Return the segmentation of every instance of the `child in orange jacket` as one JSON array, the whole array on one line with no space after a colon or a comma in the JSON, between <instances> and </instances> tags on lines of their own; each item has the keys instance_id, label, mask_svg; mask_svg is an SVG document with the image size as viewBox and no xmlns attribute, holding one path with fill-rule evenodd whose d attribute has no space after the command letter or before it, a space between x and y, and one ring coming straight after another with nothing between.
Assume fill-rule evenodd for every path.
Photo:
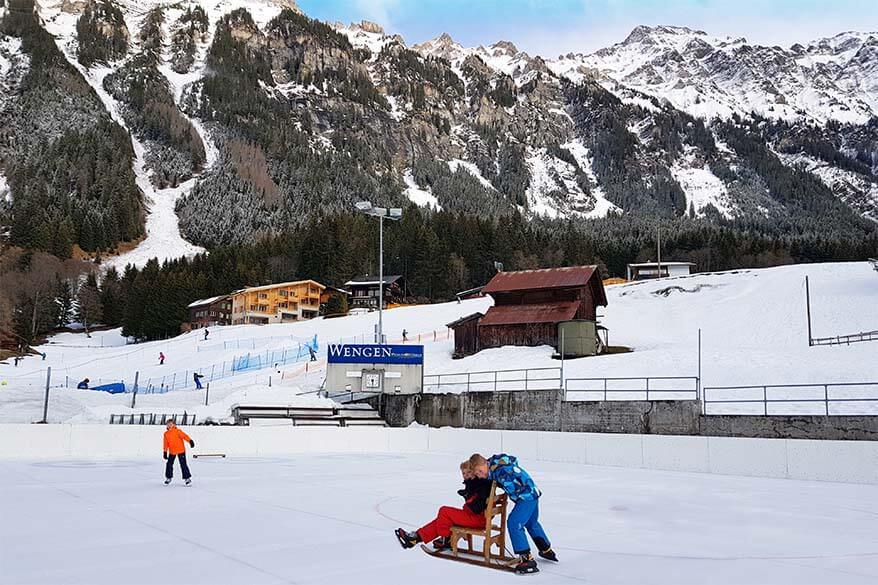
<instances>
[{"instance_id":1,"label":"child in orange jacket","mask_svg":"<svg viewBox=\"0 0 878 585\"><path fill-rule=\"evenodd\" d=\"M184 432L178 428L173 420L167 422L163 445L163 454L164 458L167 462L165 472L165 485L170 484L173 476L173 466L175 458L179 460L183 478L187 486L191 485L191 474L186 460L185 449L185 442L189 443L190 447L194 448L195 444L193 440Z\"/></svg>"}]
</instances>

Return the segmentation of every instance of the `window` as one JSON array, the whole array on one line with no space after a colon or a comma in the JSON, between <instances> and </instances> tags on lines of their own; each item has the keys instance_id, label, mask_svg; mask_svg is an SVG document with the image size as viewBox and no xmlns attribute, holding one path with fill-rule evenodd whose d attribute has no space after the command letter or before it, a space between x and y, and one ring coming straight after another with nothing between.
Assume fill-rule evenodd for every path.
<instances>
[{"instance_id":1,"label":"window","mask_svg":"<svg viewBox=\"0 0 878 585\"><path fill-rule=\"evenodd\" d=\"M259 293L258 296L259 299L266 299L268 298L268 294L266 293Z\"/></svg>"},{"instance_id":2,"label":"window","mask_svg":"<svg viewBox=\"0 0 878 585\"><path fill-rule=\"evenodd\" d=\"M279 296L283 297L287 297L289 293L287 292L289 291L285 290L282 289L278 291Z\"/></svg>"}]
</instances>

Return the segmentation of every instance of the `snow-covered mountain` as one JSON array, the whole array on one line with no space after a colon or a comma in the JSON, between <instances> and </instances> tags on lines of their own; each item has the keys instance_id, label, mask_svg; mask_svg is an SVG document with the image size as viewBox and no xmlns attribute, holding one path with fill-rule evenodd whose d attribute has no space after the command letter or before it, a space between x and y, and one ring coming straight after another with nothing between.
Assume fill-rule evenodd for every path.
<instances>
[{"instance_id":1,"label":"snow-covered mountain","mask_svg":"<svg viewBox=\"0 0 878 585\"><path fill-rule=\"evenodd\" d=\"M876 228L864 218L878 219L878 34L848 33L791 48L763 47L677 27L638 27L623 42L589 55L571 54L550 61L521 51L509 40L467 49L446 34L412 47L374 23L330 24L310 19L290 0L37 0L6 0L0 16L0 175L8 183L0 217L14 243L64 255L76 244L85 251L106 251L120 242L143 239L139 247L119 262L192 254L198 245L237 244L300 224L316 213L346 210L366 193L375 201L487 217L507 215L579 219L635 214L802 227L819 219L824 230L863 233ZM74 147L87 141L104 149Z\"/></svg>"},{"instance_id":2,"label":"snow-covered mountain","mask_svg":"<svg viewBox=\"0 0 878 585\"><path fill-rule=\"evenodd\" d=\"M616 84L668 100L675 106L697 116L707 118L756 113L765 117L789 120L807 119L823 122L830 120L863 124L878 113L878 33L842 33L834 37L788 48L750 44L743 38L719 38L684 27L663 26L653 27L639 26L622 42L588 55L570 54L548 63L553 72L576 79L591 75L596 77L612 89Z\"/></svg>"}]
</instances>

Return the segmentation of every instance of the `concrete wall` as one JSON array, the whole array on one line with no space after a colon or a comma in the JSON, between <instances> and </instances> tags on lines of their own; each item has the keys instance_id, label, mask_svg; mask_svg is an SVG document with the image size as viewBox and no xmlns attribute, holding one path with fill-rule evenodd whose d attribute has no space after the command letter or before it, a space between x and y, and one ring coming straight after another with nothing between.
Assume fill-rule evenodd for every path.
<instances>
[{"instance_id":1,"label":"concrete wall","mask_svg":"<svg viewBox=\"0 0 878 585\"><path fill-rule=\"evenodd\" d=\"M688 435L699 435L700 404L695 401L596 401L594 402L563 402L561 406L562 417L560 430L564 431Z\"/></svg>"},{"instance_id":2,"label":"concrete wall","mask_svg":"<svg viewBox=\"0 0 878 585\"><path fill-rule=\"evenodd\" d=\"M279 456L307 453L339 452L446 453L462 459L474 452L490 453L511 452L526 461L545 461L763 477L878 484L878 441L826 441L783 439L752 439L721 437L461 429L447 428L340 428L275 426L271 427L191 427L187 429L196 441L195 453L225 453L229 456ZM0 425L0 459L104 459L160 458L163 427L101 425Z\"/></svg>"},{"instance_id":3,"label":"concrete wall","mask_svg":"<svg viewBox=\"0 0 878 585\"><path fill-rule=\"evenodd\" d=\"M414 422L433 427L462 427L478 429L494 429L666 435L843 440L878 440L878 416L799 416L701 415L699 401L585 401L565 402L559 391L539 390L507 392L474 392L455 394L425 394L417 396L384 396L381 411L390 426L406 427ZM377 408L378 400L372 400L372 405Z\"/></svg>"},{"instance_id":4,"label":"concrete wall","mask_svg":"<svg viewBox=\"0 0 878 585\"><path fill-rule=\"evenodd\" d=\"M701 417L701 434L712 436L808 439L860 440L878 440L878 416L756 416L711 415Z\"/></svg>"}]
</instances>

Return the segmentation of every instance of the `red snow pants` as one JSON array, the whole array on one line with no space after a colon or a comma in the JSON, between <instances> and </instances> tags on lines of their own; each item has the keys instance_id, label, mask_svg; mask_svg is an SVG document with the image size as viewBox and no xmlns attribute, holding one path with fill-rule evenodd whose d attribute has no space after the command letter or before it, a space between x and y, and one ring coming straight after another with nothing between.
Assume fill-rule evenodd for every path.
<instances>
[{"instance_id":1,"label":"red snow pants","mask_svg":"<svg viewBox=\"0 0 878 585\"><path fill-rule=\"evenodd\" d=\"M460 526L470 528L483 528L485 525L485 515L472 513L468 508L456 508L448 506L444 506L439 509L436 519L417 530L422 542L430 542L434 540L438 537L451 537L451 526Z\"/></svg>"}]
</instances>

